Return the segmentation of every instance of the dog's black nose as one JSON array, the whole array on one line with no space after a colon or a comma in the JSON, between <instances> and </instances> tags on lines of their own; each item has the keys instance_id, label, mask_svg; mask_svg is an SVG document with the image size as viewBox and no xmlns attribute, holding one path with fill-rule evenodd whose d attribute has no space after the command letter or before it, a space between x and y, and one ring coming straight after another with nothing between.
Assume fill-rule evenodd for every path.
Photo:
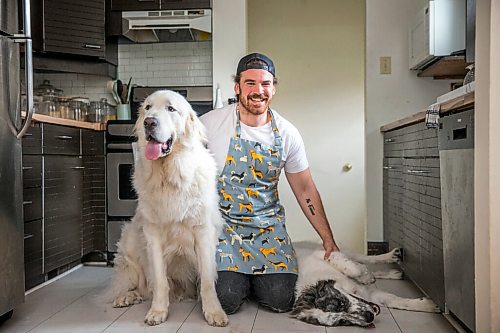
<instances>
[{"instance_id":1,"label":"dog's black nose","mask_svg":"<svg viewBox=\"0 0 500 333\"><path fill-rule=\"evenodd\" d=\"M366 321L367 322L369 323L373 321L375 316L374 315L372 312L368 311L364 311L363 314L362 314Z\"/></svg>"},{"instance_id":2,"label":"dog's black nose","mask_svg":"<svg viewBox=\"0 0 500 333\"><path fill-rule=\"evenodd\" d=\"M158 125L158 121L156 118L152 117L147 117L149 118L145 118L144 123L144 125L145 129L150 130L155 129Z\"/></svg>"}]
</instances>

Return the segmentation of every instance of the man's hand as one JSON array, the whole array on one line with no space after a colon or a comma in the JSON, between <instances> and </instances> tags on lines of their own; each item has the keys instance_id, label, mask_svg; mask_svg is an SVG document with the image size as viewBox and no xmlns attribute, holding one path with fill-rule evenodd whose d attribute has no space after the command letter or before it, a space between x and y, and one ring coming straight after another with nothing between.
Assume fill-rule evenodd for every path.
<instances>
[{"instance_id":1,"label":"man's hand","mask_svg":"<svg viewBox=\"0 0 500 333\"><path fill-rule=\"evenodd\" d=\"M334 241L332 239L331 241L327 241L323 242L323 246L325 251L324 260L329 260L331 254L335 251L340 251L338 247Z\"/></svg>"}]
</instances>

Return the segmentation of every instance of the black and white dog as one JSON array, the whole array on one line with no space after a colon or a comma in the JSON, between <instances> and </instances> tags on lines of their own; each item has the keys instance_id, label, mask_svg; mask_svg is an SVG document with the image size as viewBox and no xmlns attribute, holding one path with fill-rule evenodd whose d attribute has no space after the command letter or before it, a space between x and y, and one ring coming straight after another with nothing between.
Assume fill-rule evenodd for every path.
<instances>
[{"instance_id":1,"label":"black and white dog","mask_svg":"<svg viewBox=\"0 0 500 333\"><path fill-rule=\"evenodd\" d=\"M351 326L374 327L374 317L380 313L380 305L398 309L426 312L440 312L439 308L429 298L407 299L377 289L373 284L376 278L391 279L402 279L402 272L396 269L378 272L370 272L364 263L396 263L400 261L401 249L395 249L388 253L374 256L350 255L335 251L326 262L323 258L324 252L320 245L304 242L293 243L299 263L299 275L296 287L296 300L291 315L296 318L312 324L328 326Z\"/></svg>"}]
</instances>

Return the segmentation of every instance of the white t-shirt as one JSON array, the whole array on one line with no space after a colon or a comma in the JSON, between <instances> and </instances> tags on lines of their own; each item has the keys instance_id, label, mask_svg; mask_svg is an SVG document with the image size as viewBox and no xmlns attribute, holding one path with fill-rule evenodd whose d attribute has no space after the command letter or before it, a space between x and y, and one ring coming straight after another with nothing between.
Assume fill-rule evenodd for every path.
<instances>
[{"instance_id":1,"label":"white t-shirt","mask_svg":"<svg viewBox=\"0 0 500 333\"><path fill-rule=\"evenodd\" d=\"M230 139L235 135L237 118L236 113L236 104L232 104L222 108L211 111L201 116L200 119L206 128L208 140L208 147L213 154L215 158L219 174L222 172L229 147ZM283 153L281 165L287 173L297 173L303 171L308 168L308 163L302 138L297 129L288 121L281 116L274 110L272 110L278 130L282 138ZM274 135L271 126L271 122L259 127L254 127L248 126L240 122L241 126L241 138L269 145L274 144Z\"/></svg>"}]
</instances>

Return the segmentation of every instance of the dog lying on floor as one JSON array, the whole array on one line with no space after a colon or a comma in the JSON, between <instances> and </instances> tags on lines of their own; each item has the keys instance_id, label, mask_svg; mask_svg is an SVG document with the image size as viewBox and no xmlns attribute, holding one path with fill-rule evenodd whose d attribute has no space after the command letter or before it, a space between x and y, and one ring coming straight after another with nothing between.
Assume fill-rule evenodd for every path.
<instances>
[{"instance_id":1,"label":"dog lying on floor","mask_svg":"<svg viewBox=\"0 0 500 333\"><path fill-rule=\"evenodd\" d=\"M296 318L315 325L334 326L351 326L374 327L373 320L380 312L380 305L398 309L425 312L440 312L439 308L429 298L420 298L414 299L402 298L390 293L379 290L373 285L375 278L388 279L402 279L402 272L398 270L393 270L377 272L370 272L364 263L396 263L400 261L401 250L397 248L388 253L375 256L351 255L339 252L333 252L328 262L323 259L324 252L320 245L304 242L298 242L293 244L299 263L299 275L296 287L296 300L291 315Z\"/></svg>"}]
</instances>

